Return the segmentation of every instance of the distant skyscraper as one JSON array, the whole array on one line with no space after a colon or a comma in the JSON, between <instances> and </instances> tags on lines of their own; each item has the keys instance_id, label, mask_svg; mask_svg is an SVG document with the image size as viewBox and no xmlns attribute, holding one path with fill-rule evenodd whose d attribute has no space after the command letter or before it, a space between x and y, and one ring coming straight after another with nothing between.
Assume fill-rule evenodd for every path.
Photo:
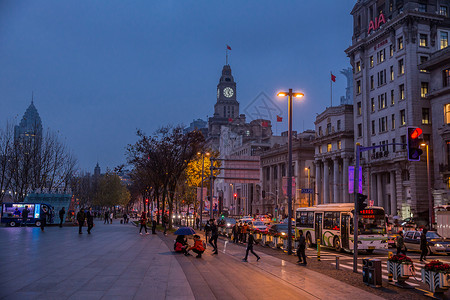
<instances>
[{"instance_id":1,"label":"distant skyscraper","mask_svg":"<svg viewBox=\"0 0 450 300\"><path fill-rule=\"evenodd\" d=\"M20 139L30 138L34 139L42 137L42 122L38 112L34 104L33 100L32 100L23 117L19 124L15 126L14 131L15 140Z\"/></svg>"},{"instance_id":2,"label":"distant skyscraper","mask_svg":"<svg viewBox=\"0 0 450 300\"><path fill-rule=\"evenodd\" d=\"M99 165L98 162L97 163L94 169L94 177L99 177L101 174L101 170Z\"/></svg>"}]
</instances>

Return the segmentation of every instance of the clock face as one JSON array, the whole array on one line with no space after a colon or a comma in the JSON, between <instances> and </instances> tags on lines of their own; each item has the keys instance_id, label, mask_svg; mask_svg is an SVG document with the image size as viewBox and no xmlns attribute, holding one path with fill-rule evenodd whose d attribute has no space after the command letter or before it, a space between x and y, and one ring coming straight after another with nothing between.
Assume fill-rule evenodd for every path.
<instances>
[{"instance_id":1,"label":"clock face","mask_svg":"<svg viewBox=\"0 0 450 300\"><path fill-rule=\"evenodd\" d=\"M226 87L225 89L224 87L223 93L225 97L229 98L233 96L234 92L232 88L228 87Z\"/></svg>"}]
</instances>

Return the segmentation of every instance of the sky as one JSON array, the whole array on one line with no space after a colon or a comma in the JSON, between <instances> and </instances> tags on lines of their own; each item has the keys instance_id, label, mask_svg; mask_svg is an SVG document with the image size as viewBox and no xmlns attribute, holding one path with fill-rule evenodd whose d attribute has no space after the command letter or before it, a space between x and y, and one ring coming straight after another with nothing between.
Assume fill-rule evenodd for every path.
<instances>
[{"instance_id":1,"label":"sky","mask_svg":"<svg viewBox=\"0 0 450 300\"><path fill-rule=\"evenodd\" d=\"M292 89L306 95L293 105L293 129L299 131L314 129L315 116L330 106L330 72L337 76L332 93L334 105L338 105L340 96L345 95L346 79L339 71L350 66L349 59L343 51L351 45L352 19L350 12L357 0L325 0L321 1L299 0L227 0L166 0L162 1L136 0L131 1L101 0L0 0L0 126L4 127L7 121L19 123L34 94L34 102L43 122L43 127L58 133L78 159L79 169L92 172L96 162L104 170L126 162L126 145L136 142L136 130L141 129L149 135L163 125L189 124L193 119L212 117L216 100L216 89L225 60L226 45L230 45L229 61L237 87L237 99L240 103L240 112L249 111L263 92L278 110L284 121L277 124L275 115L270 115L275 135L287 129L287 99L275 97L278 91Z\"/></svg>"}]
</instances>

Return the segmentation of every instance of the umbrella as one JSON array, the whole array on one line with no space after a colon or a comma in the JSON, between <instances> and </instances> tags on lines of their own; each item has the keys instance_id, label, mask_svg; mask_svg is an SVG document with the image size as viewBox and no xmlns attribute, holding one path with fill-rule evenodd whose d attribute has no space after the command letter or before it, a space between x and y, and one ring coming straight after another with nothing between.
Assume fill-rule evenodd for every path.
<instances>
[{"instance_id":1,"label":"umbrella","mask_svg":"<svg viewBox=\"0 0 450 300\"><path fill-rule=\"evenodd\" d=\"M191 235L195 234L195 232L193 228L191 227L181 227L176 231L173 233L176 235Z\"/></svg>"}]
</instances>

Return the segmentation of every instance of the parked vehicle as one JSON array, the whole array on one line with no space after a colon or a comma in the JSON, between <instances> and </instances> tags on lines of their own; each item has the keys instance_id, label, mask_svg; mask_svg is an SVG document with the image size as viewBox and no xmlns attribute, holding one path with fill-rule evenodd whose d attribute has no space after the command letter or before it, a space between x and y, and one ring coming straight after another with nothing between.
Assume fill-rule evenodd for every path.
<instances>
[{"instance_id":1,"label":"parked vehicle","mask_svg":"<svg viewBox=\"0 0 450 300\"><path fill-rule=\"evenodd\" d=\"M236 220L233 218L224 218L224 224L226 228L230 228L234 226L236 224Z\"/></svg>"},{"instance_id":2,"label":"parked vehicle","mask_svg":"<svg viewBox=\"0 0 450 300\"><path fill-rule=\"evenodd\" d=\"M265 232L266 232L268 228L266 224L263 223L265 222L259 221L254 221L249 224L251 229L254 230Z\"/></svg>"},{"instance_id":3,"label":"parked vehicle","mask_svg":"<svg viewBox=\"0 0 450 300\"><path fill-rule=\"evenodd\" d=\"M5 223L12 227L14 227L22 224L22 212L26 205L28 208L29 212L26 224L33 224L37 226L41 226L41 222L40 218L43 210L47 210L47 217L48 215L47 223L49 224L53 223L53 209L50 205L46 204L36 203L22 203L5 203L2 205L1 218L1 223Z\"/></svg>"},{"instance_id":4,"label":"parked vehicle","mask_svg":"<svg viewBox=\"0 0 450 300\"><path fill-rule=\"evenodd\" d=\"M445 253L450 255L450 239L444 238L435 231L428 231L426 235L428 243L428 255L435 253ZM421 231L406 231L404 234L404 244L408 250L413 250L420 251L420 241Z\"/></svg>"},{"instance_id":5,"label":"parked vehicle","mask_svg":"<svg viewBox=\"0 0 450 300\"><path fill-rule=\"evenodd\" d=\"M255 220L261 221L265 224L270 224L272 221L271 217L267 215L259 215L257 216L256 216Z\"/></svg>"},{"instance_id":6,"label":"parked vehicle","mask_svg":"<svg viewBox=\"0 0 450 300\"><path fill-rule=\"evenodd\" d=\"M279 223L281 224L274 224L269 227L268 230L269 233L275 235L283 236L287 236L288 232L288 224L283 224ZM293 237L295 233L295 228L293 225L291 232Z\"/></svg>"},{"instance_id":7,"label":"parked vehicle","mask_svg":"<svg viewBox=\"0 0 450 300\"><path fill-rule=\"evenodd\" d=\"M239 221L243 223L246 222L248 223L253 221L254 219L250 216L245 216L239 219Z\"/></svg>"}]
</instances>

